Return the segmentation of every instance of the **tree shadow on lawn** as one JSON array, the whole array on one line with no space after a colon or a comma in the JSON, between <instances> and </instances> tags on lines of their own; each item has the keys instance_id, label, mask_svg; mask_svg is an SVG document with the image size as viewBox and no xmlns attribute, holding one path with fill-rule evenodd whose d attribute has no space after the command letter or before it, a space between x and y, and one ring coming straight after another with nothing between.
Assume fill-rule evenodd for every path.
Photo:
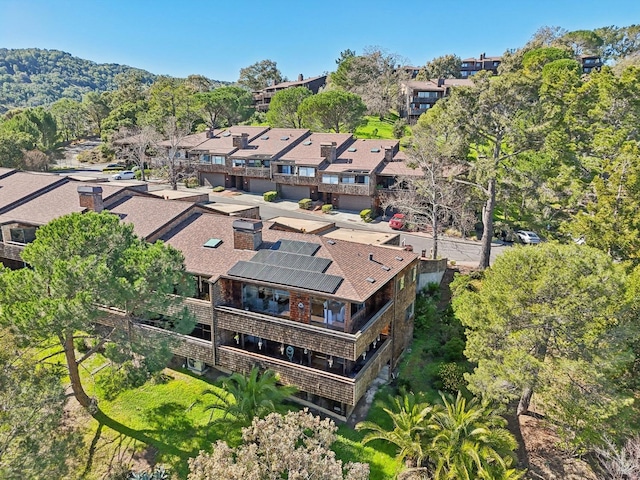
<instances>
[{"instance_id":1,"label":"tree shadow on lawn","mask_svg":"<svg viewBox=\"0 0 640 480\"><path fill-rule=\"evenodd\" d=\"M101 427L106 426L118 433L134 439L156 449L160 460L170 465L171 469L177 473L180 478L186 478L188 471L187 459L197 456L200 450L210 450L212 443L219 439L224 439L232 434L225 425L214 423L200 426L194 425L192 421L186 417L185 407L177 403L168 403L151 410L145 414L145 420L149 422L153 428L136 430L125 425L99 410L94 417L99 424L96 434L99 438Z\"/></svg>"}]
</instances>

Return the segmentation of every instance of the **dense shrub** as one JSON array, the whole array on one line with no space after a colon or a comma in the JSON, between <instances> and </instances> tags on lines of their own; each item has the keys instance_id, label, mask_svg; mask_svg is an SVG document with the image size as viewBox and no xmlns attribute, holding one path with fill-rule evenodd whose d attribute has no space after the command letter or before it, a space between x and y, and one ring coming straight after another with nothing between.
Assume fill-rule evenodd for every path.
<instances>
[{"instance_id":1,"label":"dense shrub","mask_svg":"<svg viewBox=\"0 0 640 480\"><path fill-rule=\"evenodd\" d=\"M467 387L467 383L464 378L465 368L457 363L451 362L440 364L438 371L438 380L435 386L439 388L440 390L455 394L459 391L463 391Z\"/></svg>"},{"instance_id":2,"label":"dense shrub","mask_svg":"<svg viewBox=\"0 0 640 480\"><path fill-rule=\"evenodd\" d=\"M213 188L212 191L217 193L221 192L225 190L225 187L223 186L217 186Z\"/></svg>"},{"instance_id":3,"label":"dense shrub","mask_svg":"<svg viewBox=\"0 0 640 480\"><path fill-rule=\"evenodd\" d=\"M134 174L136 179L139 180L142 178L142 171L139 169L134 172ZM151 170L149 169L145 169L144 174L145 172L145 179L147 179L149 178L151 174Z\"/></svg>"},{"instance_id":4,"label":"dense shrub","mask_svg":"<svg viewBox=\"0 0 640 480\"><path fill-rule=\"evenodd\" d=\"M128 361L120 365L118 369L114 371L110 369L103 370L96 380L96 385L106 400L113 400L120 392L124 390L137 388L141 386L148 380L150 375L148 371L144 368L134 366L132 362Z\"/></svg>"},{"instance_id":5,"label":"dense shrub","mask_svg":"<svg viewBox=\"0 0 640 480\"><path fill-rule=\"evenodd\" d=\"M333 209L333 208L332 204L324 204L322 207L322 212L325 213L331 213Z\"/></svg>"},{"instance_id":6,"label":"dense shrub","mask_svg":"<svg viewBox=\"0 0 640 480\"><path fill-rule=\"evenodd\" d=\"M311 209L312 204L312 200L308 198L305 198L298 201L299 207L299 208L308 210Z\"/></svg>"},{"instance_id":7,"label":"dense shrub","mask_svg":"<svg viewBox=\"0 0 640 480\"><path fill-rule=\"evenodd\" d=\"M199 181L197 177L189 177L184 180L184 183L185 187L190 188L194 188L199 186Z\"/></svg>"},{"instance_id":8,"label":"dense shrub","mask_svg":"<svg viewBox=\"0 0 640 480\"><path fill-rule=\"evenodd\" d=\"M89 346L85 340L85 338L78 338L74 339L74 345L76 350L81 353L85 353L90 349Z\"/></svg>"},{"instance_id":9,"label":"dense shrub","mask_svg":"<svg viewBox=\"0 0 640 480\"><path fill-rule=\"evenodd\" d=\"M360 212L360 216L363 221L367 222L371 222L372 220L372 210L370 209L365 209Z\"/></svg>"},{"instance_id":10,"label":"dense shrub","mask_svg":"<svg viewBox=\"0 0 640 480\"><path fill-rule=\"evenodd\" d=\"M407 121L404 119L399 119L394 122L393 129L393 134L394 138L398 139L402 138L405 134L406 129L407 125Z\"/></svg>"},{"instance_id":11,"label":"dense shrub","mask_svg":"<svg viewBox=\"0 0 640 480\"><path fill-rule=\"evenodd\" d=\"M278 196L278 192L276 191L268 191L264 193L263 196L264 201L269 202L273 202Z\"/></svg>"}]
</instances>

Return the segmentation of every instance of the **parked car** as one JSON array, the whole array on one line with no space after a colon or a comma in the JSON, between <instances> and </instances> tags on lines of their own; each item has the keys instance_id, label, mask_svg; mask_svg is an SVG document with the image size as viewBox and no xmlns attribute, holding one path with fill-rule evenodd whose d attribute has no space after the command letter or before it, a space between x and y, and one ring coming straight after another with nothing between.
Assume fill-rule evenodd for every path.
<instances>
[{"instance_id":1,"label":"parked car","mask_svg":"<svg viewBox=\"0 0 640 480\"><path fill-rule=\"evenodd\" d=\"M397 213L393 215L393 216L389 221L389 227L395 230L400 230L404 228L405 224L405 215L400 213Z\"/></svg>"},{"instance_id":2,"label":"parked car","mask_svg":"<svg viewBox=\"0 0 640 480\"><path fill-rule=\"evenodd\" d=\"M124 170L126 171L118 172L110 177L114 180L124 180L133 179L135 178L135 174L134 172L129 170Z\"/></svg>"},{"instance_id":3,"label":"parked car","mask_svg":"<svg viewBox=\"0 0 640 480\"><path fill-rule=\"evenodd\" d=\"M540 237L533 231L520 230L515 233L520 241L525 244L539 244L541 241Z\"/></svg>"}]
</instances>

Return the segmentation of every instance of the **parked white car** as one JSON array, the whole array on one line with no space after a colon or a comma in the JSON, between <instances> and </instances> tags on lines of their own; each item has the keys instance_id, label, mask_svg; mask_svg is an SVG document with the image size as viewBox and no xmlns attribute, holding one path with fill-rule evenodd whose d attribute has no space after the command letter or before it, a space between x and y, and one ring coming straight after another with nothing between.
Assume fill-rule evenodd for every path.
<instances>
[{"instance_id":1,"label":"parked white car","mask_svg":"<svg viewBox=\"0 0 640 480\"><path fill-rule=\"evenodd\" d=\"M536 233L531 231L520 230L516 232L517 237L524 243L533 245L534 244L539 244L541 241L540 237Z\"/></svg>"},{"instance_id":2,"label":"parked white car","mask_svg":"<svg viewBox=\"0 0 640 480\"><path fill-rule=\"evenodd\" d=\"M135 178L135 174L134 172L129 170L124 170L126 171L118 172L110 177L114 180L124 180L133 179Z\"/></svg>"}]
</instances>

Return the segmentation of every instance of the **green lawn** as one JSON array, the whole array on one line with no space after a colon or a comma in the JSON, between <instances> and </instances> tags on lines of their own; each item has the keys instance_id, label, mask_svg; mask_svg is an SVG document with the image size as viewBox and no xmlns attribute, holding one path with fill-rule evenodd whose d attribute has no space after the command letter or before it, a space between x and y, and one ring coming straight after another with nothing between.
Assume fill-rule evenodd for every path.
<instances>
[{"instance_id":1,"label":"green lawn","mask_svg":"<svg viewBox=\"0 0 640 480\"><path fill-rule=\"evenodd\" d=\"M234 446L240 442L240 431L214 421L209 423L211 411L205 409L209 399L202 393L207 389L217 388L204 378L194 376L184 371L165 369L162 381L150 380L139 388L123 391L112 400L102 399L94 381L96 371L108 361L103 357L96 355L82 364L81 374L85 388L90 395L97 395L102 413L96 421L85 414L78 416L78 423L85 439L87 458L92 457L89 462L82 459L82 468L86 468L87 462L91 464L91 472L86 478L101 478L108 466L118 459L128 463L134 455L141 456L147 452L151 453L154 461L169 467L181 479L186 478L188 471L187 459L196 456L201 449L210 450L212 443L220 439ZM346 462L364 462L370 464L372 480L381 480L393 477L398 468L393 447L377 442L364 446L359 442L364 435L342 424L339 428L339 437L333 448L338 458ZM385 418L386 414L381 410L386 394L375 400L369 419ZM54 362L65 360L61 355L49 359ZM220 415L217 411L213 419Z\"/></svg>"}]
</instances>

